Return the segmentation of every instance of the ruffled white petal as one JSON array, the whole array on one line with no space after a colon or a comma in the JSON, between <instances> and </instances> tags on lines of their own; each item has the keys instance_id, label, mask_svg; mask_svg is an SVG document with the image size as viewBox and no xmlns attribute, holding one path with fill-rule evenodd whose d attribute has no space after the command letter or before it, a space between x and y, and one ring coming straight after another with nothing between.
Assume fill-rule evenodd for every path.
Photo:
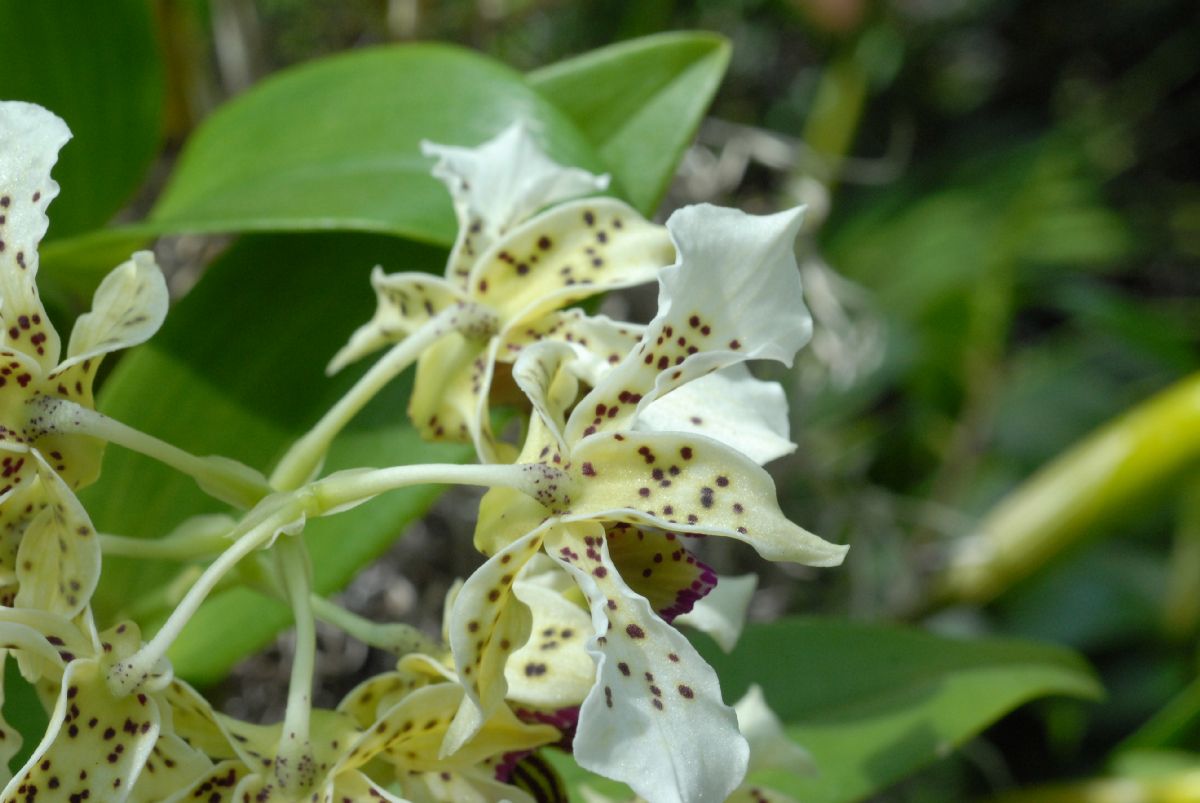
<instances>
[{"instance_id":1,"label":"ruffled white petal","mask_svg":"<svg viewBox=\"0 0 1200 803\"><path fill-rule=\"evenodd\" d=\"M634 428L638 430L690 432L707 436L740 451L761 465L793 452L797 446L789 438L788 406L784 390L778 383L759 380L752 376L744 365L735 365L692 381L655 400L638 415Z\"/></svg>"},{"instance_id":2,"label":"ruffled white petal","mask_svg":"<svg viewBox=\"0 0 1200 803\"><path fill-rule=\"evenodd\" d=\"M59 337L46 319L35 282L38 265L37 248L49 225L46 208L59 191L58 185L49 175L60 149L71 136L66 124L57 116L37 105L16 101L0 102L0 325L0 347L20 351L36 358L45 374L58 361L60 346Z\"/></svg>"},{"instance_id":3,"label":"ruffled white petal","mask_svg":"<svg viewBox=\"0 0 1200 803\"><path fill-rule=\"evenodd\" d=\"M801 220L801 209L761 217L706 204L679 209L667 222L678 254L677 263L660 271L659 312L647 327L640 345L609 373L580 404L567 426L568 440L575 440L593 432L627 427L628 418L641 413L650 403L686 383L730 365L753 359L774 359L790 365L794 354L811 336L812 320L805 306L793 245ZM597 426L590 424L588 411L596 405L619 406L620 413Z\"/></svg>"},{"instance_id":4,"label":"ruffled white petal","mask_svg":"<svg viewBox=\"0 0 1200 803\"><path fill-rule=\"evenodd\" d=\"M447 279L463 283L475 258L506 232L544 207L557 202L606 189L609 182L608 176L597 176L581 169L565 167L552 160L542 150L523 122L516 122L489 141L472 148L437 144L426 141L421 143L422 154L438 159L432 171L450 190L459 224L459 234L447 268Z\"/></svg>"},{"instance_id":5,"label":"ruffled white petal","mask_svg":"<svg viewBox=\"0 0 1200 803\"><path fill-rule=\"evenodd\" d=\"M717 676L682 635L657 616L645 599L628 589L609 556L602 527L579 525L560 529L548 536L547 549L574 575L590 604L595 635L587 647L597 661L597 681L581 708L578 730L573 743L576 760L585 768L626 783L651 803L700 803L724 800L743 781L749 749L737 728L735 714L722 702Z\"/></svg>"}]
</instances>

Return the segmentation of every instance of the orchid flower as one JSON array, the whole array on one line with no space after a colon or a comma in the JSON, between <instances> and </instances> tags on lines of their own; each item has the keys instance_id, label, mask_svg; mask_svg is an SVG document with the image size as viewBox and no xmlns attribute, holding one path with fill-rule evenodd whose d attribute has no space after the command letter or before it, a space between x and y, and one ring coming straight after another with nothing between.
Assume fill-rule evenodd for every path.
<instances>
[{"instance_id":1,"label":"orchid flower","mask_svg":"<svg viewBox=\"0 0 1200 803\"><path fill-rule=\"evenodd\" d=\"M98 634L87 610L73 620L31 609L0 608L0 629L29 680L39 680L55 700L46 733L26 763L11 777L0 796L0 801L79 801L100 794L105 801L160 801L207 770L213 764L203 750L224 742L209 704L188 685L174 678L165 662L139 693L121 696L114 694L106 681L106 669L142 644L136 625L125 623Z\"/></svg>"},{"instance_id":2,"label":"orchid flower","mask_svg":"<svg viewBox=\"0 0 1200 803\"><path fill-rule=\"evenodd\" d=\"M49 172L70 132L62 120L37 105L5 101L0 104L0 582L5 600L22 606L36 607L71 617L83 610L98 580L101 553L90 522L72 492L92 482L98 474L104 442L90 435L64 431L50 411L63 401L88 410L94 407L92 386L103 355L145 341L162 324L167 308L167 287L151 253L139 252L107 276L96 291L92 311L78 319L61 362L61 342L42 305L37 288L38 245L49 224L44 210L59 191Z\"/></svg>"},{"instance_id":3,"label":"orchid flower","mask_svg":"<svg viewBox=\"0 0 1200 803\"><path fill-rule=\"evenodd\" d=\"M660 272L659 313L645 329L640 344L564 417L577 392L569 350L552 343L528 348L514 368L514 379L529 396L536 412L520 461L539 461L563 473L567 488L549 505L499 489L490 490L482 502L475 543L490 559L465 583L452 609L451 641L457 670L470 693L442 749L451 753L505 700L504 668L509 653L528 639L531 614L517 599L512 585L524 565L542 548L573 576L590 607L594 634L587 646L597 664L596 681L582 706L574 749L581 766L626 782L649 800L721 800L742 781L748 752L732 711L721 701L717 677L686 640L663 619L686 612L717 578L683 546L687 538L713 534L747 542L765 558L827 567L840 563L847 548L826 542L787 520L776 503L773 481L753 460L717 441L696 434L635 431L639 411L685 382L749 359L769 358L788 363L810 334L792 247L800 219L798 210L761 218L701 205L676 212L667 225L679 255L678 263Z\"/></svg>"},{"instance_id":4,"label":"orchid flower","mask_svg":"<svg viewBox=\"0 0 1200 803\"><path fill-rule=\"evenodd\" d=\"M608 197L558 202L606 188L608 179L556 164L541 152L524 126L517 123L476 149L424 143L424 152L439 159L432 172L446 184L453 198L460 229L443 278L421 273L385 274L377 267L371 278L379 301L373 320L360 328L330 364L331 372L385 345L409 340L422 345L409 412L417 428L429 439L472 440L483 459L496 458L488 416L488 400L496 364L513 362L525 346L546 339L570 342L606 361L617 362L636 341L636 335L617 326L593 327L593 318L566 306L606 290L645 283L672 258L671 244L663 228L649 223L625 203Z\"/></svg>"},{"instance_id":5,"label":"orchid flower","mask_svg":"<svg viewBox=\"0 0 1200 803\"><path fill-rule=\"evenodd\" d=\"M175 791L169 801L293 801L280 779L281 774L304 775L297 787L318 801L419 799L453 801L467 799L468 790L488 799L524 800L520 792L495 776L503 754L530 750L558 739L558 731L548 726L520 722L508 711L498 712L460 753L446 760L437 756L441 740L461 702L463 690L435 657L416 654L403 657L395 670L364 681L345 697L336 710L313 710L310 731L312 763L306 766L280 767L276 748L281 740L281 724L257 726L218 715L219 725L229 738L234 754ZM444 796L432 795L431 789L451 790Z\"/></svg>"}]
</instances>

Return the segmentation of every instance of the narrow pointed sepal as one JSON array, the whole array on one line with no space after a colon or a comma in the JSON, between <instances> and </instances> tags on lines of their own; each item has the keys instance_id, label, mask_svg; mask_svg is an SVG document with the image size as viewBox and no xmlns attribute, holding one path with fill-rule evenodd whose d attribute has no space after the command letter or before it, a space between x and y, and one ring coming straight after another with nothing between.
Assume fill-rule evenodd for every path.
<instances>
[{"instance_id":1,"label":"narrow pointed sepal","mask_svg":"<svg viewBox=\"0 0 1200 803\"><path fill-rule=\"evenodd\" d=\"M108 353L145 342L159 329L167 313L169 299L166 283L151 251L141 251L133 254L131 259L112 270L101 282L94 295L91 311L81 316L73 328L67 352L67 359L55 370L56 374L73 365L98 358Z\"/></svg>"},{"instance_id":2,"label":"narrow pointed sepal","mask_svg":"<svg viewBox=\"0 0 1200 803\"><path fill-rule=\"evenodd\" d=\"M39 464L38 480L42 488L41 502L44 506L28 525L23 533L17 555L17 574L20 585L15 602L17 606L47 611L69 619L80 613L87 604L98 582L101 568L101 552L95 529L80 502L56 471L43 460L39 452L35 450L32 454Z\"/></svg>"},{"instance_id":3,"label":"narrow pointed sepal","mask_svg":"<svg viewBox=\"0 0 1200 803\"><path fill-rule=\"evenodd\" d=\"M577 444L572 454L572 464L585 467L576 488L571 509L563 520L611 520L647 525L665 530L726 536L748 543L767 560L796 562L816 566L840 565L848 547L829 543L788 520L779 508L772 479L763 469L747 457L718 442L696 435L630 432L597 435Z\"/></svg>"},{"instance_id":4,"label":"narrow pointed sepal","mask_svg":"<svg viewBox=\"0 0 1200 803\"><path fill-rule=\"evenodd\" d=\"M38 246L49 225L46 209L60 189L50 174L60 149L71 136L66 124L56 115L37 105L18 101L0 101L0 325L0 349L19 351L35 360L44 376L59 361L60 339L49 322L37 291Z\"/></svg>"}]
</instances>

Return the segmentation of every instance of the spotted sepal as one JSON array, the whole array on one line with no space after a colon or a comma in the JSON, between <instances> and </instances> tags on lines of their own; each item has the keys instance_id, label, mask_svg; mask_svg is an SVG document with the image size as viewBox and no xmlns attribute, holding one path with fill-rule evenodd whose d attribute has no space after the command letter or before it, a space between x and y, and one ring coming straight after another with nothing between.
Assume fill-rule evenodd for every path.
<instances>
[{"instance_id":1,"label":"spotted sepal","mask_svg":"<svg viewBox=\"0 0 1200 803\"><path fill-rule=\"evenodd\" d=\"M785 392L779 383L759 380L753 377L744 365L734 365L717 372L700 377L655 400L636 417L635 429L646 431L668 431L698 434L721 442L743 453L761 465L793 452L797 446L789 438L788 406Z\"/></svg>"},{"instance_id":2,"label":"spotted sepal","mask_svg":"<svg viewBox=\"0 0 1200 803\"><path fill-rule=\"evenodd\" d=\"M601 525L585 523L556 529L547 540L547 549L575 576L590 604L595 635L587 645L597 664L595 685L582 705L573 751L580 766L627 784L650 803L683 803L687 801L722 801L741 782L747 768L748 746L738 730L734 711L722 702L717 676L682 635L655 614L646 600L626 586L611 559Z\"/></svg>"},{"instance_id":3,"label":"spotted sepal","mask_svg":"<svg viewBox=\"0 0 1200 803\"><path fill-rule=\"evenodd\" d=\"M348 342L333 358L326 369L330 374L383 347L400 341L431 320L441 311L456 303L470 301L469 296L453 284L442 278L422 273L385 274L380 266L376 266L371 273L371 283L377 295L377 306L372 320L357 329Z\"/></svg>"},{"instance_id":4,"label":"spotted sepal","mask_svg":"<svg viewBox=\"0 0 1200 803\"><path fill-rule=\"evenodd\" d=\"M465 581L454 601L450 616L449 638L456 669L466 694L442 747L444 756L454 753L476 734L485 721L503 704L507 689L504 673L506 664L513 651L523 645L530 635L531 617L529 610L514 597L512 587L517 574L541 547L546 527L539 527L519 538L492 556Z\"/></svg>"},{"instance_id":5,"label":"spotted sepal","mask_svg":"<svg viewBox=\"0 0 1200 803\"><path fill-rule=\"evenodd\" d=\"M572 348L576 358L571 367L571 372L588 384L593 386L640 343L644 325L616 321L604 315L589 315L577 307L547 312L533 320L508 328L502 333L503 343L497 357L502 361L514 361L530 345L545 341L561 342Z\"/></svg>"},{"instance_id":6,"label":"spotted sepal","mask_svg":"<svg viewBox=\"0 0 1200 803\"><path fill-rule=\"evenodd\" d=\"M363 801L367 803L410 803L404 799L394 795L359 771L343 772L326 781L315 803L345 803L357 801Z\"/></svg>"},{"instance_id":7,"label":"spotted sepal","mask_svg":"<svg viewBox=\"0 0 1200 803\"><path fill-rule=\"evenodd\" d=\"M113 697L99 662L93 659L80 659L70 663L64 672L60 692L44 738L30 758L5 788L0 800L75 803L80 800L97 799L119 803L126 800L159 737L159 712L154 700L146 693L135 693L121 698Z\"/></svg>"},{"instance_id":8,"label":"spotted sepal","mask_svg":"<svg viewBox=\"0 0 1200 803\"><path fill-rule=\"evenodd\" d=\"M0 349L22 352L37 363L43 376L58 362L61 345L59 337L47 317L37 290L38 246L48 227L47 206L58 195L59 185L49 176L59 151L71 135L65 123L55 115L37 105L16 101L0 101Z\"/></svg>"},{"instance_id":9,"label":"spotted sepal","mask_svg":"<svg viewBox=\"0 0 1200 803\"><path fill-rule=\"evenodd\" d=\"M214 763L200 751L175 734L167 732L164 726L128 798L128 803L160 803L181 788L189 786L199 779L208 775Z\"/></svg>"},{"instance_id":10,"label":"spotted sepal","mask_svg":"<svg viewBox=\"0 0 1200 803\"><path fill-rule=\"evenodd\" d=\"M621 521L605 528L610 555L621 575L632 590L647 599L657 614L669 623L682 614L686 614L717 585L717 576L712 569L694 556L687 546L688 537L677 533L639 527Z\"/></svg>"},{"instance_id":11,"label":"spotted sepal","mask_svg":"<svg viewBox=\"0 0 1200 803\"><path fill-rule=\"evenodd\" d=\"M541 341L524 350L513 366L513 379L532 404L534 412L551 441L549 445L563 455L568 451L562 432L565 421L565 412L575 400L578 392L578 380L565 368L576 359L573 350L563 342Z\"/></svg>"},{"instance_id":12,"label":"spotted sepal","mask_svg":"<svg viewBox=\"0 0 1200 803\"><path fill-rule=\"evenodd\" d=\"M474 543L477 550L489 557L496 554L541 525L550 512L532 497L512 488L494 487L485 493L480 503L475 532Z\"/></svg>"},{"instance_id":13,"label":"spotted sepal","mask_svg":"<svg viewBox=\"0 0 1200 803\"><path fill-rule=\"evenodd\" d=\"M406 799L423 803L487 803L491 801L506 801L513 803L556 803L555 799L550 799L532 796L524 790L497 780L491 767L485 766L438 772L406 773L398 780Z\"/></svg>"},{"instance_id":14,"label":"spotted sepal","mask_svg":"<svg viewBox=\"0 0 1200 803\"><path fill-rule=\"evenodd\" d=\"M185 682L175 677L157 696L165 723L169 715L171 730L208 756L215 759L232 759L238 754L232 746L233 739L220 723L212 706L202 695Z\"/></svg>"},{"instance_id":15,"label":"spotted sepal","mask_svg":"<svg viewBox=\"0 0 1200 803\"><path fill-rule=\"evenodd\" d=\"M22 537L17 556L17 574L20 587L16 597L17 606L43 610L70 618L82 611L89 601L99 579L101 560L99 542L89 517L73 492L35 450L33 455L39 463L39 482L44 490L44 507L28 525Z\"/></svg>"},{"instance_id":16,"label":"spotted sepal","mask_svg":"<svg viewBox=\"0 0 1200 803\"><path fill-rule=\"evenodd\" d=\"M244 803L237 795L238 785L251 774L252 770L239 760L226 760L213 766L186 786L177 789L171 796L161 799L166 803Z\"/></svg>"},{"instance_id":17,"label":"spotted sepal","mask_svg":"<svg viewBox=\"0 0 1200 803\"><path fill-rule=\"evenodd\" d=\"M540 209L560 201L603 190L608 186L608 176L597 176L580 169L562 166L544 153L523 122L518 121L481 146L470 148L422 142L422 153L438 159L431 172L447 186L452 197L459 227L457 237L446 271L447 279L465 285L472 265L497 240Z\"/></svg>"},{"instance_id":18,"label":"spotted sepal","mask_svg":"<svg viewBox=\"0 0 1200 803\"><path fill-rule=\"evenodd\" d=\"M505 676L508 687L508 698L515 706L552 712L580 705L594 682L594 665L583 644L591 634L591 619L585 609L558 589L539 583L518 579L514 585L515 596L532 612L531 635L525 644L513 653L505 668Z\"/></svg>"},{"instance_id":19,"label":"spotted sepal","mask_svg":"<svg viewBox=\"0 0 1200 803\"><path fill-rule=\"evenodd\" d=\"M747 542L768 560L796 562L814 566L839 565L848 547L827 542L788 520L780 510L771 477L748 457L718 442L700 436L669 433L628 432L599 435L576 444L571 463L580 467L573 504L564 521L588 519L623 521L671 531L724 536Z\"/></svg>"},{"instance_id":20,"label":"spotted sepal","mask_svg":"<svg viewBox=\"0 0 1200 803\"><path fill-rule=\"evenodd\" d=\"M112 270L102 281L95 292L91 310L76 321L68 346L67 359L57 368L52 376L77 364L92 361L92 375L99 360L106 354L144 342L158 330L165 318L168 306L168 292L165 280L152 252L141 251L133 254L131 258Z\"/></svg>"},{"instance_id":21,"label":"spotted sepal","mask_svg":"<svg viewBox=\"0 0 1200 803\"><path fill-rule=\"evenodd\" d=\"M435 683L412 692L387 711L361 735L336 768L337 773L360 766L378 756L403 772L451 771L472 766L503 753L524 751L557 740L559 731L549 726L523 723L505 708L499 708L459 750L448 756L441 755L443 740L463 701L463 687L454 683Z\"/></svg>"},{"instance_id":22,"label":"spotted sepal","mask_svg":"<svg viewBox=\"0 0 1200 803\"><path fill-rule=\"evenodd\" d=\"M313 762L312 766L275 768L276 752L282 732L282 724L262 725L251 724L223 715L217 717L222 727L231 737L231 743L242 761L262 776L264 787L274 785L277 774L294 772L311 779L319 785L334 774L334 770L358 735L359 730L352 717L341 712L314 708L310 715L309 738Z\"/></svg>"},{"instance_id":23,"label":"spotted sepal","mask_svg":"<svg viewBox=\"0 0 1200 803\"><path fill-rule=\"evenodd\" d=\"M414 690L429 683L429 677L422 673L395 670L375 675L354 687L338 704L337 710L352 717L360 728L366 729L378 720L380 714L390 708Z\"/></svg>"},{"instance_id":24,"label":"spotted sepal","mask_svg":"<svg viewBox=\"0 0 1200 803\"><path fill-rule=\"evenodd\" d=\"M804 303L799 274L792 246L801 221L800 209L763 217L748 215L737 210L701 205L678 210L667 223L679 254L678 262L659 273L659 311L645 330L640 344L582 400L568 425L568 439L574 441L592 432L624 428L628 419L660 397L693 379L750 359L775 359L790 365L794 354L811 336L812 322ZM587 411L598 404L618 407L619 413L595 426Z\"/></svg>"},{"instance_id":25,"label":"spotted sepal","mask_svg":"<svg viewBox=\"0 0 1200 803\"><path fill-rule=\"evenodd\" d=\"M491 387L496 341L482 342L455 332L444 336L423 353L418 362L409 407L410 418L424 439L436 441L475 442L482 456L492 452L492 437L488 415L487 397Z\"/></svg>"},{"instance_id":26,"label":"spotted sepal","mask_svg":"<svg viewBox=\"0 0 1200 803\"><path fill-rule=\"evenodd\" d=\"M505 236L477 261L470 274L468 291L480 302L489 306L511 327L521 326L543 314L605 291L652 282L660 269L671 263L675 255L668 233L662 226L650 223L625 203L606 197L570 202L544 212Z\"/></svg>"},{"instance_id":27,"label":"spotted sepal","mask_svg":"<svg viewBox=\"0 0 1200 803\"><path fill-rule=\"evenodd\" d=\"M0 583L14 584L17 578L17 555L22 538L27 528L45 506L45 493L38 480L37 461L28 447L16 445L0 444L0 503Z\"/></svg>"}]
</instances>

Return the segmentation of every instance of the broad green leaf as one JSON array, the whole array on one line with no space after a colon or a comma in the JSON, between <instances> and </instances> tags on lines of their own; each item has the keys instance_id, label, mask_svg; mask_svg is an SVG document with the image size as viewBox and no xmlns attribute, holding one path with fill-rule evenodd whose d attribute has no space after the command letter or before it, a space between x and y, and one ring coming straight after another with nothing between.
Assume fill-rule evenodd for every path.
<instances>
[{"instance_id":1,"label":"broad green leaf","mask_svg":"<svg viewBox=\"0 0 1200 803\"><path fill-rule=\"evenodd\" d=\"M730 49L724 37L709 33L671 33L646 37L606 47L530 73L527 81L568 115L594 145L623 194L644 214L652 214L662 197L685 148L690 144L729 63Z\"/></svg>"},{"instance_id":2,"label":"broad green leaf","mask_svg":"<svg viewBox=\"0 0 1200 803\"><path fill-rule=\"evenodd\" d=\"M161 143L164 82L149 3L144 0L111 0L101 3L81 3L68 0L0 0L0 53L4 56L0 75L0 98L38 102L65 119L75 138L64 148L53 173L63 190L51 208L49 238L59 238L103 225L128 201L139 186Z\"/></svg>"},{"instance_id":3,"label":"broad green leaf","mask_svg":"<svg viewBox=\"0 0 1200 803\"><path fill-rule=\"evenodd\" d=\"M553 156L562 162L596 170L600 163L590 145L566 117L525 84L521 75L476 53L447 46L422 44L356 51L285 71L267 80L221 108L199 128L187 144L172 179L147 221L157 231L259 231L347 229L391 234L427 242L450 244L454 235L454 218L445 188L430 176L430 161L418 152L421 139L456 145L477 145L520 117L527 120Z\"/></svg>"},{"instance_id":4,"label":"broad green leaf","mask_svg":"<svg viewBox=\"0 0 1200 803\"><path fill-rule=\"evenodd\" d=\"M767 702L787 725L789 734L811 752L820 774L813 777L794 777L785 773L764 774L754 780L814 803L859 800L944 755L1011 710L1032 699L1048 695L1067 695L1094 700L1103 693L1091 670L1075 654L1051 646L1008 640L953 640L898 627L804 617L749 627L731 656L706 643L700 650L720 674L726 701L737 700L753 682L762 686Z\"/></svg>"},{"instance_id":5,"label":"broad green leaf","mask_svg":"<svg viewBox=\"0 0 1200 803\"><path fill-rule=\"evenodd\" d=\"M370 362L329 380L322 367L357 325L369 317L375 301L367 279L371 266L381 264L388 270L434 268L444 262L444 252L393 238L346 233L246 237L215 262L195 289L172 310L160 334L123 360L102 388L100 410L198 454L222 454L266 470L296 436L306 430ZM188 515L222 509L186 478L118 448L109 447L101 480L85 492L85 503L100 531L157 538ZM313 522L307 528L318 590L329 592L344 585L358 568L381 553L411 520L422 514L439 489L419 487L394 492L346 513ZM215 596L188 628L172 655L180 674L203 683L220 677L236 659L258 648L290 620L285 608L240 590ZM462 460L465 448L424 445L409 426L405 412L409 381L403 377L366 409L337 442L326 468ZM154 595L174 574L176 566L157 562L107 559L96 603L102 622L125 610L152 624Z\"/></svg>"}]
</instances>

